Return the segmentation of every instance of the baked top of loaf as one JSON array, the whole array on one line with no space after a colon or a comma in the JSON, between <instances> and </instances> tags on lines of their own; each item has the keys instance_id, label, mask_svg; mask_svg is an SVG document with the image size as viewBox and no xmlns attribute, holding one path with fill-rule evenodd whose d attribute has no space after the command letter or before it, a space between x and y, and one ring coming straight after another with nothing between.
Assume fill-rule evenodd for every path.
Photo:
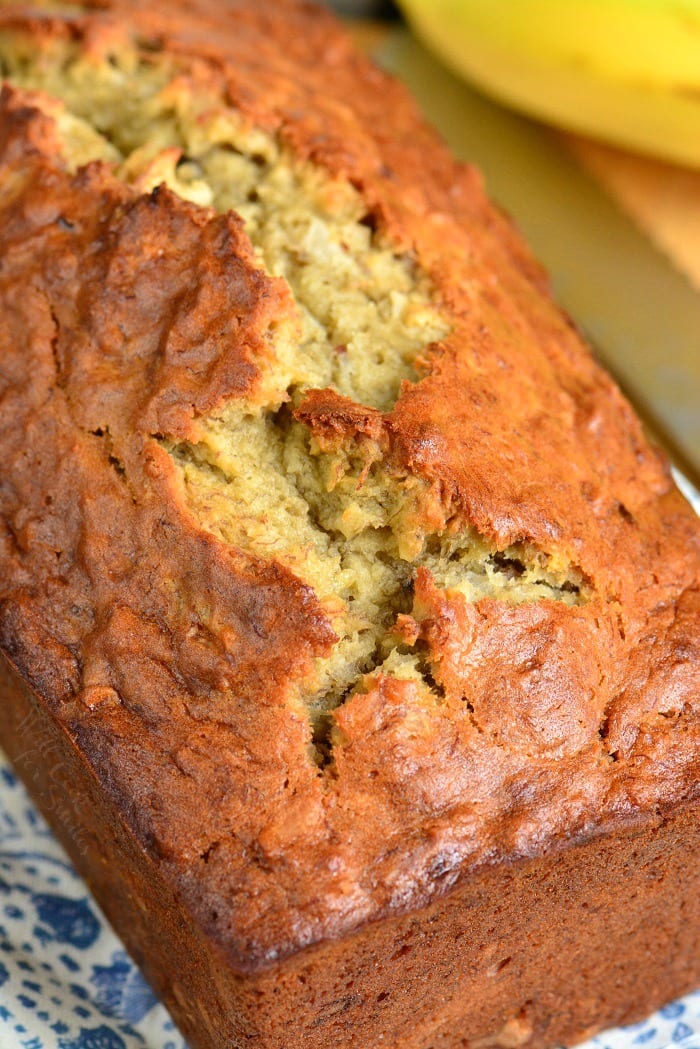
<instances>
[{"instance_id":1,"label":"baked top of loaf","mask_svg":"<svg viewBox=\"0 0 700 1049\"><path fill-rule=\"evenodd\" d=\"M630 822L659 820L667 809L698 796L700 777L700 541L698 524L623 397L548 295L545 277L505 217L486 200L477 173L455 162L399 86L355 53L331 17L302 3L94 1L84 5L0 6L0 59L7 82L0 100L0 641L5 652L66 728L128 824L205 929L243 972L386 914L418 906L481 866L551 850Z\"/></svg>"}]
</instances>

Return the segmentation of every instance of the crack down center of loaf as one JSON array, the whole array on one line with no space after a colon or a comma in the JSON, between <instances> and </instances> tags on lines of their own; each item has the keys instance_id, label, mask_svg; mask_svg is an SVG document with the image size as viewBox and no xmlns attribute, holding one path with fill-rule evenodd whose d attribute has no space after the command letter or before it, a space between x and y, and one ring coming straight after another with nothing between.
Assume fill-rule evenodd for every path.
<instances>
[{"instance_id":1,"label":"crack down center of loaf","mask_svg":"<svg viewBox=\"0 0 700 1049\"><path fill-rule=\"evenodd\" d=\"M314 675L302 684L300 697L314 726L313 759L326 765L332 752L333 710L351 694L367 690L377 673L411 681L440 698L427 645L404 625L416 611L414 584L418 571L428 572L434 584L472 603L487 597L512 604L546 599L573 605L587 601L587 590L577 569L524 542L499 550L483 536L452 519L428 482L398 465L391 453L391 411L405 383L416 383L429 371L433 347L449 334L450 325L426 273L392 243L355 188L310 163L297 161L274 136L248 125L222 98L199 92L174 60L128 50L96 60L61 41L36 52L16 34L1 34L0 55L4 76L18 87L37 92L36 103L54 118L70 169L98 160L109 164L117 177L145 195L163 184L195 206L239 215L262 271L285 282L295 306L296 325L271 331L272 357L261 363L254 397L240 397L198 421L198 441L161 440L176 466L183 497L199 526L225 542L260 558L277 560L312 588L328 613L338 640L330 655L315 659Z\"/></svg>"}]
</instances>

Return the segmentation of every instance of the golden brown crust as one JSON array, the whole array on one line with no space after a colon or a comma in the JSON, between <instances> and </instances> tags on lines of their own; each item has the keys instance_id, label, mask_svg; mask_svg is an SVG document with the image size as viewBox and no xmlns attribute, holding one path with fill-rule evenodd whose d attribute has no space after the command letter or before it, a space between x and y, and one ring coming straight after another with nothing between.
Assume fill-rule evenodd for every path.
<instances>
[{"instance_id":1,"label":"golden brown crust","mask_svg":"<svg viewBox=\"0 0 700 1049\"><path fill-rule=\"evenodd\" d=\"M582 605L469 603L418 574L416 607L400 628L422 647L437 687L431 701L411 682L381 677L338 709L334 775L321 775L308 756L309 726L292 688L333 644L334 632L315 594L285 567L226 546L198 528L181 500L172 462L157 439L188 440L201 414L256 389L272 323L291 315L285 285L261 273L239 221L189 205L164 188L142 196L97 162L73 175L62 166L54 126L25 93L6 88L0 101L1 417L0 637L7 653L71 733L126 820L197 920L241 972L256 970L313 942L337 938L371 920L417 907L488 865L591 838L698 796L700 750L698 627L700 576L698 526L625 401L546 294L542 274L506 220L486 202L475 174L452 160L399 87L355 54L330 20L295 3L280 3L286 20L257 4L171 3L146 9L127 0L100 0L87 16L37 16L1 9L0 25L28 26L38 40L67 35L98 51L133 36L151 50L194 56L193 66L253 122L362 191L373 222L427 270L454 328L388 414L360 407L330 391L310 393L295 415L317 435L356 434L380 442L392 469L427 481L452 528L474 528L501 549L518 542L556 553L582 573L589 597Z\"/></svg>"},{"instance_id":2,"label":"golden brown crust","mask_svg":"<svg viewBox=\"0 0 700 1049\"><path fill-rule=\"evenodd\" d=\"M326 941L245 977L223 963L215 941L203 935L159 866L154 863L66 733L4 659L0 663L0 731L15 763L86 876L131 952L174 1015L192 1049L216 1049L254 1044L273 1049L302 1045L307 1049L385 1044L408 1049L463 1049L477 1045L508 1049L573 1044L603 1026L632 1021L698 983L700 972L696 933L700 916L700 842L692 804L661 813L649 810L642 824L621 825L615 833L514 864L493 864L423 909L368 924L352 936ZM436 879L450 870L435 869Z\"/></svg>"}]
</instances>

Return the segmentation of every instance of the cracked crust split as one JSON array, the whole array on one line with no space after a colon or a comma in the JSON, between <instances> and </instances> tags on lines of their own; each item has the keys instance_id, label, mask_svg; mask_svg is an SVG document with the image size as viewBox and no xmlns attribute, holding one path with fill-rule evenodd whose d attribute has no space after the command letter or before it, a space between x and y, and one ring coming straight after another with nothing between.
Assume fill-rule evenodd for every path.
<instances>
[{"instance_id":1,"label":"cracked crust split","mask_svg":"<svg viewBox=\"0 0 700 1049\"><path fill-rule=\"evenodd\" d=\"M413 650L416 642L397 628L397 616L410 614L416 571L423 565L440 585L474 600L486 597L513 602L546 599L580 604L586 592L581 573L525 542L501 549L448 512L435 489L408 467L393 450L390 413L404 384L430 372L431 347L451 330L428 279L380 233L357 189L309 164L300 164L267 133L242 127L240 119L218 99L191 93L185 73L171 62L129 54L87 70L68 46L39 61L13 47L3 61L11 82L38 93L30 96L55 122L64 157L71 169L97 159L113 165L116 177L146 194L165 185L196 206L237 212L265 273L284 279L294 304L296 324L275 329L266 362L259 359L254 398L242 396L197 421L197 442L163 441L179 468L186 501L199 524L223 541L260 558L274 558L311 586L327 612L338 639L330 655L316 658L314 680L299 690L313 724L316 760L327 764L333 737L330 712L351 693L366 689L366 675L376 671L435 688L429 657ZM120 459L110 454L110 462L124 472Z\"/></svg>"}]
</instances>

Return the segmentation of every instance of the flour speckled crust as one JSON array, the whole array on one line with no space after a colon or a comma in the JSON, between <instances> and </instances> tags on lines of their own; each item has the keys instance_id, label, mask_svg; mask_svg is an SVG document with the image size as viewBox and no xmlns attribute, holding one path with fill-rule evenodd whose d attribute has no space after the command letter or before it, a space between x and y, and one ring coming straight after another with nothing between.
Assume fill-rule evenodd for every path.
<instances>
[{"instance_id":1,"label":"flour speckled crust","mask_svg":"<svg viewBox=\"0 0 700 1049\"><path fill-rule=\"evenodd\" d=\"M700 543L698 523L622 396L548 297L545 277L507 221L484 197L478 176L451 158L401 89L354 52L331 18L303 3L91 1L83 5L0 5L0 60L6 81L0 101L0 640L5 655L1 739L61 832L104 907L194 1046L548 1046L639 1015L699 983ZM43 766L35 739L51 738L55 770ZM65 816L50 801L57 788L66 793Z\"/></svg>"}]
</instances>

